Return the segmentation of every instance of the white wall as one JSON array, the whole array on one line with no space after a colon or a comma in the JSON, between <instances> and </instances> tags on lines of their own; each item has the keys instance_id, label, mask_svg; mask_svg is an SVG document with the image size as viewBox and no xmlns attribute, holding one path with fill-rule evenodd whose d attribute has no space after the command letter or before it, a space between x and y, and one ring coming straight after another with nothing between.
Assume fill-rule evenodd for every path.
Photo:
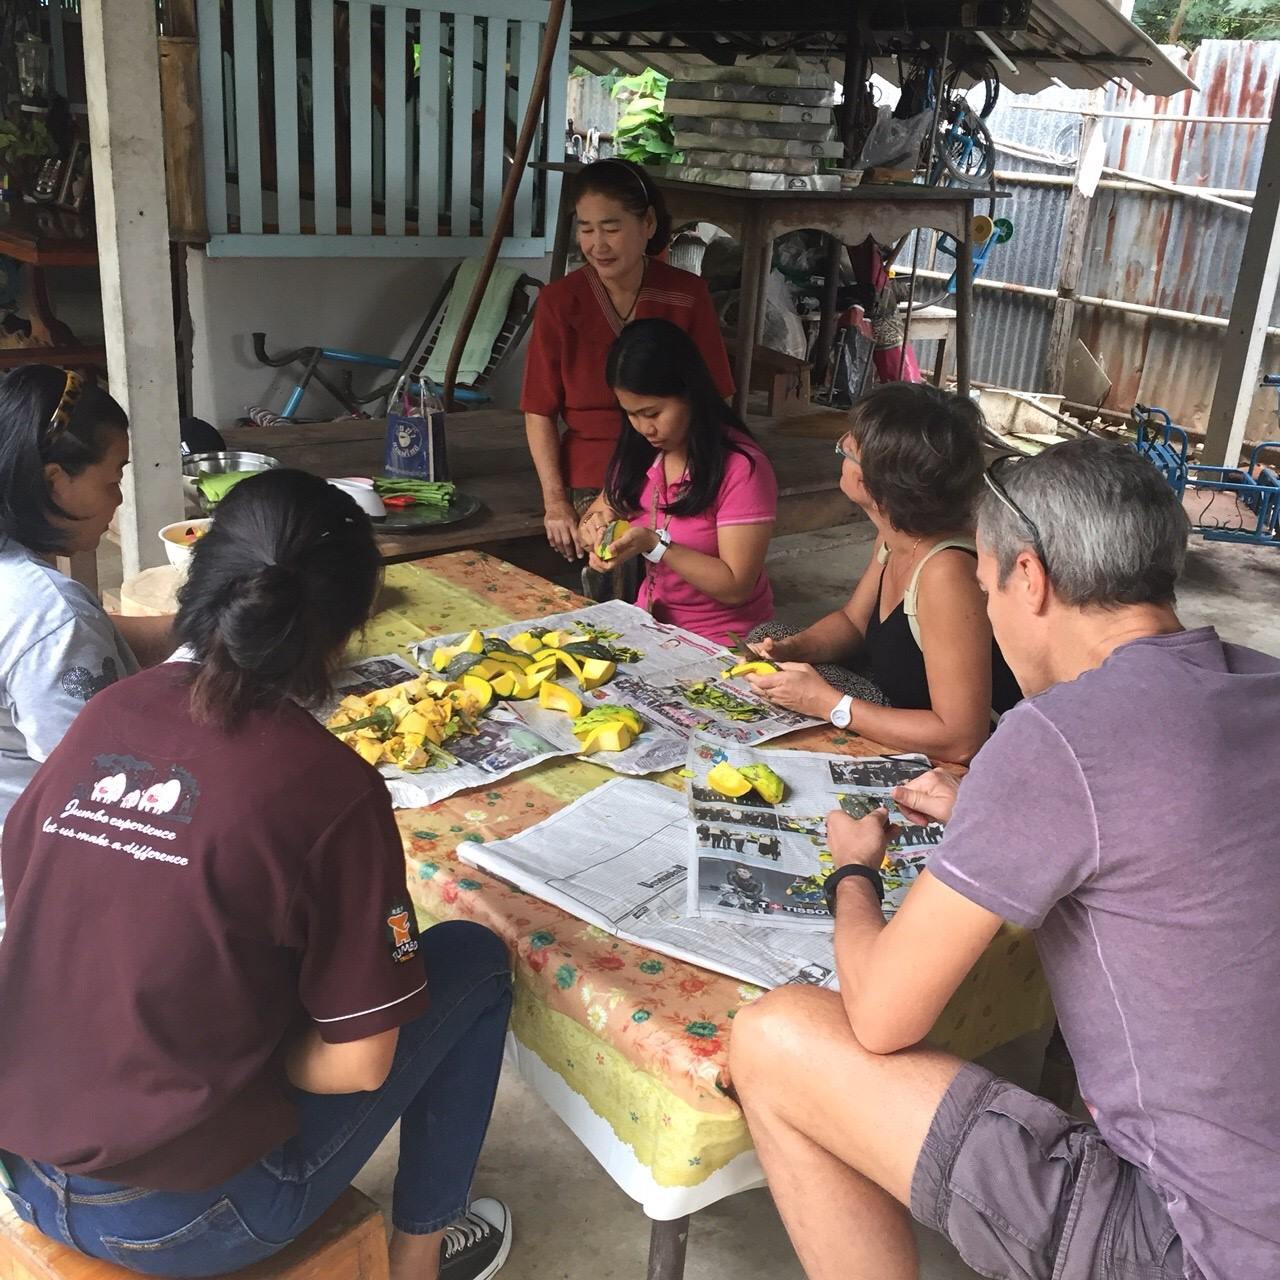
<instances>
[{"instance_id":1,"label":"white wall","mask_svg":"<svg viewBox=\"0 0 1280 1280\"><path fill-rule=\"evenodd\" d=\"M233 425L252 404L280 410L298 376L297 369L269 369L254 359L251 333L265 331L269 354L306 345L343 348L399 358L416 332L455 260L362 258L338 259L209 259L201 249L188 250L189 297L193 328L193 413L219 427ZM491 392L498 407L516 407L523 364L522 351L511 355ZM314 382L297 414L302 417L330 418L346 412ZM545 280L549 258L503 260ZM372 370L356 371L357 387L388 376ZM336 376L344 366L330 365L325 367Z\"/></svg>"}]
</instances>

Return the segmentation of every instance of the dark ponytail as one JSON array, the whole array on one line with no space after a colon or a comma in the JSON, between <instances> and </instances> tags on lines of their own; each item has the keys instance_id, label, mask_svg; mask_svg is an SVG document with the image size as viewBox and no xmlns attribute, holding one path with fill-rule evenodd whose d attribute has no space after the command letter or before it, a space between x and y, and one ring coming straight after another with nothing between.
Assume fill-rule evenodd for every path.
<instances>
[{"instance_id":1,"label":"dark ponytail","mask_svg":"<svg viewBox=\"0 0 1280 1280\"><path fill-rule=\"evenodd\" d=\"M645 254L651 257L661 253L667 246L671 238L672 220L661 191L640 165L620 158L609 158L584 166L573 179L572 202L574 206L585 194L598 194L612 200L637 217L643 218L649 209L653 210L656 221L655 232L646 245Z\"/></svg>"},{"instance_id":2,"label":"dark ponytail","mask_svg":"<svg viewBox=\"0 0 1280 1280\"><path fill-rule=\"evenodd\" d=\"M381 562L369 520L350 496L320 478L300 471L277 469L241 481L219 504L211 529L195 546L188 576L180 590L175 632L201 664L192 684L192 715L198 720L232 730L250 710L291 700L311 706L328 694L333 663L350 637L369 619L380 578Z\"/></svg>"}]
</instances>

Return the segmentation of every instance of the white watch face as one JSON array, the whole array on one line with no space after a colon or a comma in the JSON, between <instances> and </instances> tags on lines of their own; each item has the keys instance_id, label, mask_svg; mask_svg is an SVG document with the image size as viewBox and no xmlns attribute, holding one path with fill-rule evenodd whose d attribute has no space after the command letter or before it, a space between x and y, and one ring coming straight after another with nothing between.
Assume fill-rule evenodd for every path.
<instances>
[{"instance_id":1,"label":"white watch face","mask_svg":"<svg viewBox=\"0 0 1280 1280\"><path fill-rule=\"evenodd\" d=\"M844 728L849 725L851 717L850 703L851 699L846 695L836 705L830 714L830 720L836 727Z\"/></svg>"}]
</instances>

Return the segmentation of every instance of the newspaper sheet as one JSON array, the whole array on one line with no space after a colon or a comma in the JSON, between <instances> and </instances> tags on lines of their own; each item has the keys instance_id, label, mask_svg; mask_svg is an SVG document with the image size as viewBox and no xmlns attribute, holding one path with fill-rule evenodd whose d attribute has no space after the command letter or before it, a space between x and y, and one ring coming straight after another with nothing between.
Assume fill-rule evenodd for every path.
<instances>
[{"instance_id":1,"label":"newspaper sheet","mask_svg":"<svg viewBox=\"0 0 1280 1280\"><path fill-rule=\"evenodd\" d=\"M680 628L657 622L643 609L616 600L568 612L487 629L487 633L506 638L535 628L573 633L576 639L597 638L610 647L639 654L632 662L620 661L612 681L582 696L584 710L604 703L632 707L646 723L645 731L623 752L593 754L589 758L622 774L640 775L684 766L690 738L697 734L729 745L748 746L820 722L779 708L754 694L744 678L722 679L720 673L738 661L719 645ZM568 716L539 707L535 699L506 704L538 734L562 753L578 752ZM459 643L462 634L425 640L415 647L415 657L427 668L437 646ZM569 687L577 691L571 677L566 677Z\"/></svg>"},{"instance_id":2,"label":"newspaper sheet","mask_svg":"<svg viewBox=\"0 0 1280 1280\"><path fill-rule=\"evenodd\" d=\"M686 882L690 860L690 821L685 796L665 786L633 779L614 779L529 829L509 839L482 844L466 842L458 848L460 858L612 934L651 949L767 988L798 981L828 986L835 982L831 936L771 929L757 917L728 921L688 917L686 910Z\"/></svg>"},{"instance_id":3,"label":"newspaper sheet","mask_svg":"<svg viewBox=\"0 0 1280 1280\"><path fill-rule=\"evenodd\" d=\"M388 764L378 766L396 808L410 808L428 805L470 788L490 785L496 780L567 752L544 739L504 705L498 705L479 720L478 733L460 735L450 740L445 749L455 762L410 773ZM341 696L360 695L420 676L422 671L395 653L364 659L341 671L334 680L336 697L317 712L322 722L328 719Z\"/></svg>"},{"instance_id":4,"label":"newspaper sheet","mask_svg":"<svg viewBox=\"0 0 1280 1280\"><path fill-rule=\"evenodd\" d=\"M834 864L826 839L826 815L837 807L859 819L881 806L888 808L892 825L887 866L883 869L886 917L894 913L943 830L940 824L911 826L888 795L893 787L931 768L925 756L861 758L793 751L754 751L700 739L690 744L688 802L693 827L687 904L688 914L730 921L756 921L796 932L832 930L822 885ZM780 801L772 806L754 790L730 799L708 787L708 773L723 761L736 767L764 763L782 779L786 789Z\"/></svg>"}]
</instances>

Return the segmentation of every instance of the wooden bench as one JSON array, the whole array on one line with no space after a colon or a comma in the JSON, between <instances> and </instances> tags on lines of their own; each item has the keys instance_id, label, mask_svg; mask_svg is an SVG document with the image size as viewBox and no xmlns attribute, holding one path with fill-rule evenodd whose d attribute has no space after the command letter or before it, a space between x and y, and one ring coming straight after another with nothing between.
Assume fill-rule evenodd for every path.
<instances>
[{"instance_id":1,"label":"wooden bench","mask_svg":"<svg viewBox=\"0 0 1280 1280\"><path fill-rule=\"evenodd\" d=\"M234 1273L235 1280L389 1280L388 1252L382 1215L374 1202L354 1188L349 1188L303 1235L272 1258ZM136 1273L114 1264L87 1257L45 1236L18 1218L5 1197L0 1196L0 1280L137 1280Z\"/></svg>"}]
</instances>

